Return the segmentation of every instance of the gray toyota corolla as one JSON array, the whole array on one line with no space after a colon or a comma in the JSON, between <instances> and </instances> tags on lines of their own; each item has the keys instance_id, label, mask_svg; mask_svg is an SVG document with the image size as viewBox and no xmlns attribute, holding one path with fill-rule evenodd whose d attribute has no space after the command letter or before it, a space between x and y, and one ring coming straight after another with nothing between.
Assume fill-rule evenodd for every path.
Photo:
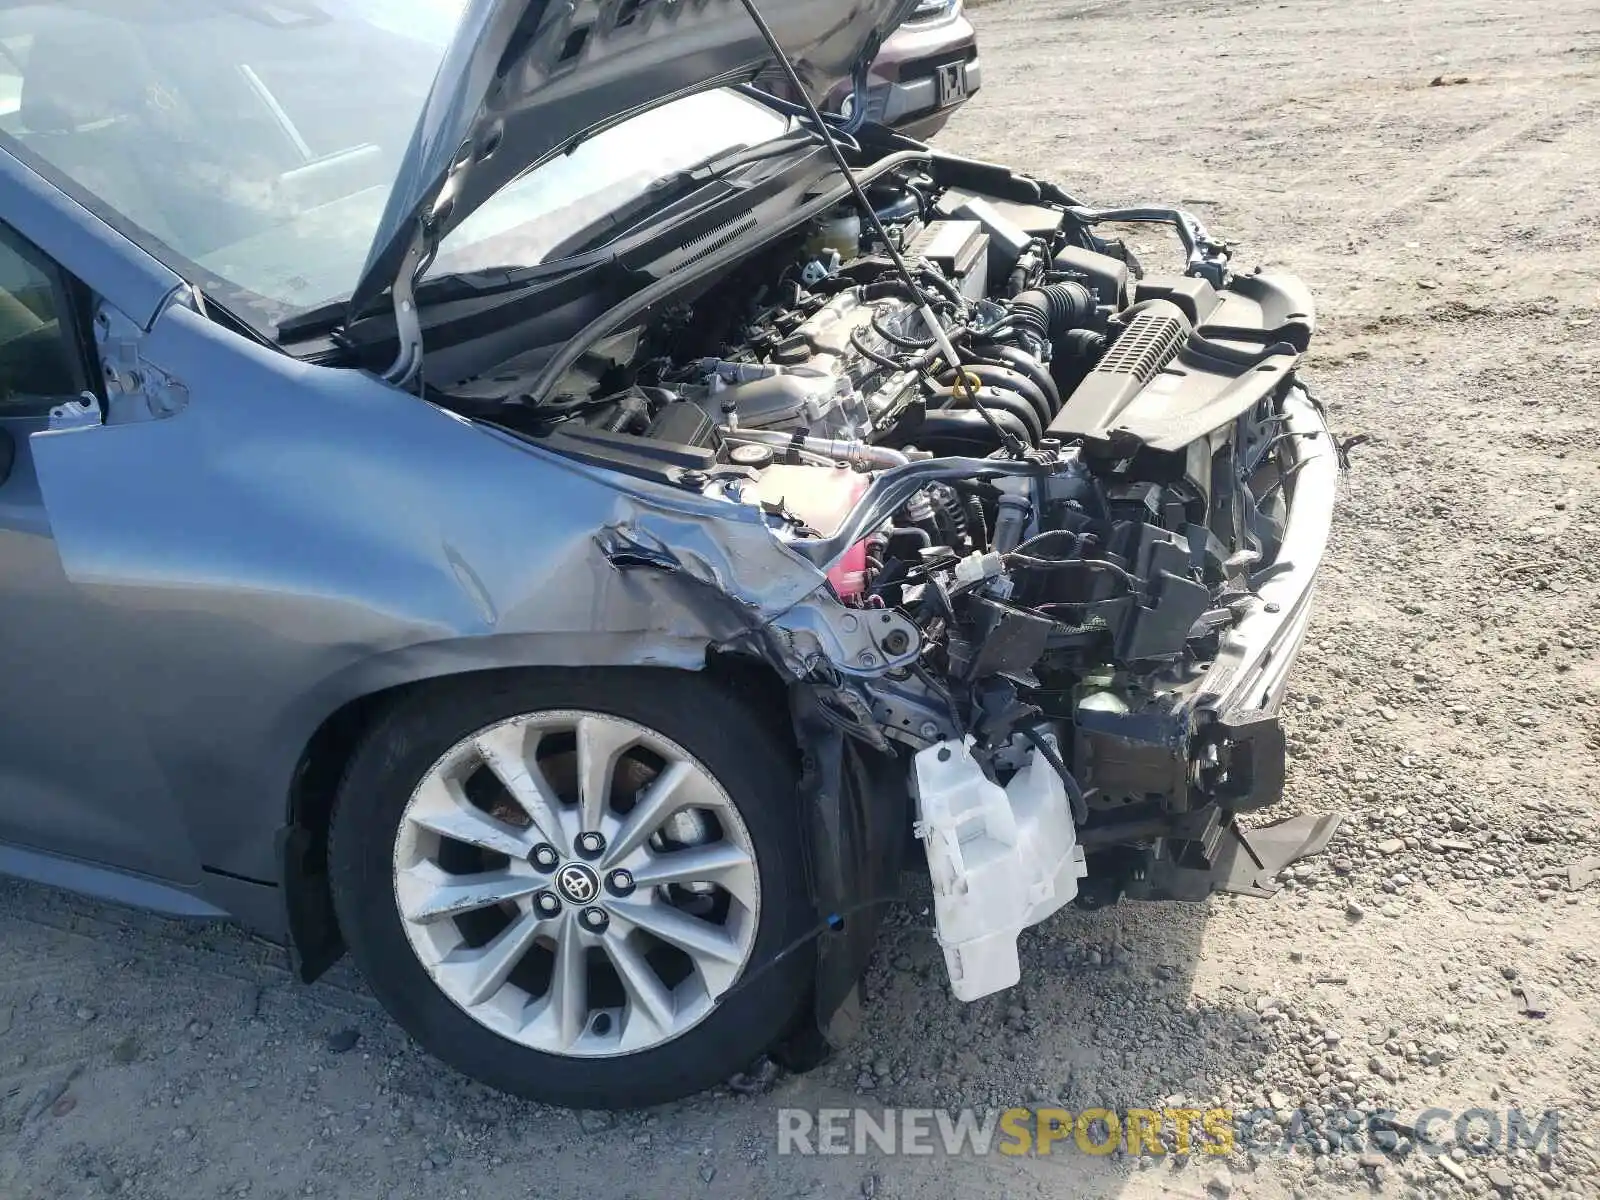
<instances>
[{"instance_id":1,"label":"gray toyota corolla","mask_svg":"<svg viewBox=\"0 0 1600 1200\"><path fill-rule=\"evenodd\" d=\"M803 1066L849 1034L859 977L905 864L926 861L938 944L956 997L971 1001L1019 981L1018 933L1065 905L1272 891L1276 869L1327 841L1329 820L1239 823L1281 796L1285 749L1277 715L1329 531L1340 453L1296 371L1315 327L1311 298L1293 277L1234 271L1228 247L1177 208L1089 208L1055 184L816 112L815 100L854 80L916 0L604 0L0 0L0 870L173 914L231 918L287 942L308 981L348 949L394 1019L444 1061L501 1089L582 1107L652 1103L710 1086L766 1052ZM1117 234L1136 223L1171 233L1175 261L1146 271ZM748 86L777 68L809 103L788 105Z\"/></svg>"}]
</instances>

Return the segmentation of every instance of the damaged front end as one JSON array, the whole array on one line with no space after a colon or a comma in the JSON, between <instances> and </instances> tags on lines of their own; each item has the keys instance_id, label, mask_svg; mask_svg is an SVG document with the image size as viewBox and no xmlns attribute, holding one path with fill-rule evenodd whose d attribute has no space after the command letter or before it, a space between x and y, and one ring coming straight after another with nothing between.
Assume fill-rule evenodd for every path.
<instances>
[{"instance_id":1,"label":"damaged front end","mask_svg":"<svg viewBox=\"0 0 1600 1200\"><path fill-rule=\"evenodd\" d=\"M543 450L619 494L613 517L594 535L592 566L610 572L594 613L626 612L629 630L653 635L675 620L717 655L770 668L786 688L797 747L813 906L832 933L819 939L818 1014L824 1024L843 1006L869 952L875 909L894 895L899 853L913 832L927 853L939 935L956 995L971 1000L1017 982L1016 933L1066 904L1269 893L1283 864L1326 843L1331 822L1305 821L1246 831L1236 819L1280 798L1286 754L1277 712L1301 641L1329 532L1340 459L1320 407L1296 376L1317 324L1307 289L1288 275L1235 273L1230 250L1188 212L1164 207L1089 209L1057 187L996 166L948 156L869 124L843 148L813 109L810 138L789 131L756 154L740 148L672 177L650 219L575 243L572 263L612 289L570 327L530 325L515 356L462 380L428 384L430 399ZM787 25L775 31L743 0L751 24L722 23L730 70L750 57L754 29L800 87L790 41L822 61L846 61ZM1111 228L1131 224L1169 228L1184 250L1175 274L1148 273ZM865 8L843 40L859 51L876 27ZM641 31L619 26L607 35L643 47ZM874 9L890 28L902 5L885 0ZM560 278L533 273L526 286L557 290ZM540 125L530 117L520 133L538 150Z\"/></svg>"},{"instance_id":2,"label":"damaged front end","mask_svg":"<svg viewBox=\"0 0 1600 1200\"><path fill-rule=\"evenodd\" d=\"M724 618L721 651L761 659L787 679L800 751L814 904L837 931L819 942L819 1025L845 1006L873 941L871 909L892 895L908 824L924 847L932 879L937 927L955 995L972 1000L1018 982L1017 933L1071 902L1091 908L1127 898L1198 900L1217 890L1266 897L1283 865L1326 844L1335 822L1311 817L1247 830L1235 819L1280 799L1286 751L1277 712L1307 626L1316 574L1327 544L1340 461L1321 409L1294 373L1314 326L1309 299L1293 279L1233 276L1214 252L1191 262L1189 275L1127 283L1121 263L1066 253L1039 283L1067 281L1061 262L1107 270L1126 292L1098 313L1104 324L1088 363L1061 360L1088 337L1043 322L1041 361L1065 397L1021 456L937 453L961 447L928 410L920 430L889 421L890 436L823 439L808 425L769 438L733 419L698 457L670 469L678 489L720 512L718 531L737 529L746 553L695 553L696 536L723 537L663 515L610 526L596 539L613 566L669 573ZM710 391L734 415L750 384L725 378ZM813 586L792 603L773 598L809 574ZM1031 320L1032 308L1010 297L1012 326ZM770 539L752 556L754 527ZM787 587L756 586L781 574Z\"/></svg>"}]
</instances>

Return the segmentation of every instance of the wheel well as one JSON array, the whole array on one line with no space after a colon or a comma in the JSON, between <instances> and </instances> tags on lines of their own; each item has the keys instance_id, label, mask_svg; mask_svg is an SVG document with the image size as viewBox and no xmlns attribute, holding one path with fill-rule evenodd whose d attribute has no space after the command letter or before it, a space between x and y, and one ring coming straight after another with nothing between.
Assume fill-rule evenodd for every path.
<instances>
[{"instance_id":1,"label":"wheel well","mask_svg":"<svg viewBox=\"0 0 1600 1200\"><path fill-rule=\"evenodd\" d=\"M350 758L365 733L393 703L419 689L509 673L500 669L424 679L361 696L346 703L325 719L310 738L295 768L289 800L289 821L325 841L338 788ZM785 685L768 665L746 655L709 654L704 673L748 703L789 745L794 742ZM677 668L599 668L604 669L679 669ZM539 670L534 667L509 669L513 671Z\"/></svg>"},{"instance_id":2,"label":"wheel well","mask_svg":"<svg viewBox=\"0 0 1600 1200\"><path fill-rule=\"evenodd\" d=\"M327 843L335 800L347 766L362 738L392 705L416 691L433 686L457 686L472 679L540 669L531 667L473 672L432 678L399 685L353 699L328 716L311 736L295 767L288 800L288 824L282 839L282 868L294 969L305 982L312 981L342 956L344 948L328 888ZM790 747L795 746L785 685L767 665L746 655L710 654L704 673L746 703ZM675 670L679 668L597 668Z\"/></svg>"}]
</instances>

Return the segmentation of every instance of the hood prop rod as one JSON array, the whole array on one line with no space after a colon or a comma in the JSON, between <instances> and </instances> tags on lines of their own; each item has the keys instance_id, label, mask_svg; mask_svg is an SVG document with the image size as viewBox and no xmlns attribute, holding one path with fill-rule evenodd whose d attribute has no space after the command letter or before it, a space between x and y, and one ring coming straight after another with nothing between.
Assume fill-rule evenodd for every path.
<instances>
[{"instance_id":1,"label":"hood prop rod","mask_svg":"<svg viewBox=\"0 0 1600 1200\"><path fill-rule=\"evenodd\" d=\"M941 354L956 373L958 384L966 400L983 418L1012 458L1022 458L1028 449L1015 434L1001 426L979 396L944 328L932 308L927 291L907 265L897 245L893 242L823 117L778 40L752 0L740 0L804 107L850 188L857 203L896 269L917 299L919 313Z\"/></svg>"}]
</instances>

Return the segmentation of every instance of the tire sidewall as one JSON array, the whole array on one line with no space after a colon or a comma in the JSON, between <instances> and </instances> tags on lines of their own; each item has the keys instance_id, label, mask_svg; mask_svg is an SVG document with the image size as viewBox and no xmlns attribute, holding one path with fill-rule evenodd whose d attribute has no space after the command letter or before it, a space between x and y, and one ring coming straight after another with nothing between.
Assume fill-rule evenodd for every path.
<instances>
[{"instance_id":1,"label":"tire sidewall","mask_svg":"<svg viewBox=\"0 0 1600 1200\"><path fill-rule=\"evenodd\" d=\"M813 922L801 860L793 752L734 698L705 676L663 670L549 671L428 689L401 700L373 729L350 762L333 816L329 850L330 879L341 932L370 987L392 1017L424 1048L464 1073L505 1091L572 1107L632 1107L671 1100L713 1086L747 1065L788 1029L809 992L813 957L795 953L768 968L768 962ZM434 984L412 949L394 898L393 851L400 820L416 784L447 750L478 730L510 717L550 708L587 710L632 720L670 738L706 767L733 800L754 846L761 887L759 920L750 958L733 992L688 1032L644 1052L608 1058L562 1056L540 1052L507 1040L469 1017Z\"/></svg>"}]
</instances>

